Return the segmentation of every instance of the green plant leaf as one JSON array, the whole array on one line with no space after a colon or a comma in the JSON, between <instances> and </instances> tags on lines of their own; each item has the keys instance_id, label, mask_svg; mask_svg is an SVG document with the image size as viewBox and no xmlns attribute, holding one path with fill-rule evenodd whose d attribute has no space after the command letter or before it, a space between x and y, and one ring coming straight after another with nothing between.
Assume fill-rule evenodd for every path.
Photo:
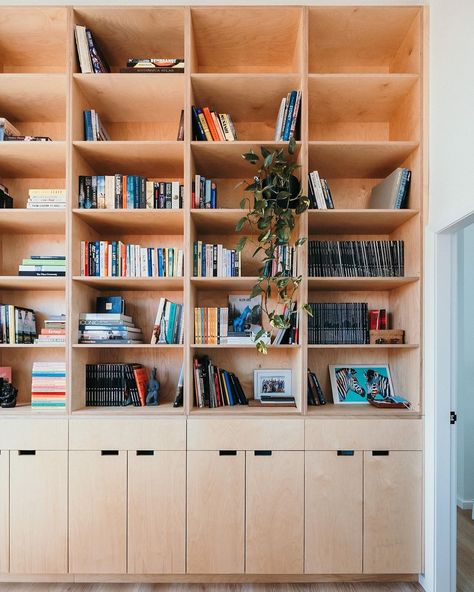
<instances>
[{"instance_id":1,"label":"green plant leaf","mask_svg":"<svg viewBox=\"0 0 474 592\"><path fill-rule=\"evenodd\" d=\"M258 342L266 333L265 328L264 330L263 328L259 330L255 336L255 341Z\"/></svg>"},{"instance_id":2,"label":"green plant leaf","mask_svg":"<svg viewBox=\"0 0 474 592\"><path fill-rule=\"evenodd\" d=\"M261 146L261 153L263 158L265 158L271 154L271 151L267 148L265 146Z\"/></svg>"},{"instance_id":3,"label":"green plant leaf","mask_svg":"<svg viewBox=\"0 0 474 592\"><path fill-rule=\"evenodd\" d=\"M267 241L270 237L272 233L271 234L271 229L269 229L264 233L260 234L258 237L258 241L261 243Z\"/></svg>"},{"instance_id":4,"label":"green plant leaf","mask_svg":"<svg viewBox=\"0 0 474 592\"><path fill-rule=\"evenodd\" d=\"M274 153L270 153L264 158L264 162L263 164L264 168L269 168L272 164L274 156Z\"/></svg>"},{"instance_id":5,"label":"green plant leaf","mask_svg":"<svg viewBox=\"0 0 474 592\"><path fill-rule=\"evenodd\" d=\"M252 298L256 297L260 295L262 291L260 284L257 284L253 286L250 296Z\"/></svg>"},{"instance_id":6,"label":"green plant leaf","mask_svg":"<svg viewBox=\"0 0 474 592\"><path fill-rule=\"evenodd\" d=\"M239 252L241 252L244 248L246 244L247 240L247 237L241 237L236 247L236 251Z\"/></svg>"},{"instance_id":7,"label":"green plant leaf","mask_svg":"<svg viewBox=\"0 0 474 592\"><path fill-rule=\"evenodd\" d=\"M296 145L296 141L294 136L292 135L290 138L288 145L288 152L291 156L292 155L295 153Z\"/></svg>"},{"instance_id":8,"label":"green plant leaf","mask_svg":"<svg viewBox=\"0 0 474 592\"><path fill-rule=\"evenodd\" d=\"M252 256L253 259L263 248L262 246L258 246L255 250Z\"/></svg>"},{"instance_id":9,"label":"green plant leaf","mask_svg":"<svg viewBox=\"0 0 474 592\"><path fill-rule=\"evenodd\" d=\"M306 237L299 237L295 242L295 246L298 247L304 244L306 241L307 240Z\"/></svg>"},{"instance_id":10,"label":"green plant leaf","mask_svg":"<svg viewBox=\"0 0 474 592\"><path fill-rule=\"evenodd\" d=\"M309 304L303 304L301 308L310 316L313 317L313 314L311 308Z\"/></svg>"},{"instance_id":11,"label":"green plant leaf","mask_svg":"<svg viewBox=\"0 0 474 592\"><path fill-rule=\"evenodd\" d=\"M250 202L249 198L245 197L240 201L240 207L241 209L245 209L247 207L247 203L250 204Z\"/></svg>"},{"instance_id":12,"label":"green plant leaf","mask_svg":"<svg viewBox=\"0 0 474 592\"><path fill-rule=\"evenodd\" d=\"M258 341L256 344L256 348L258 352L265 355L268 353L268 349L266 344L262 341Z\"/></svg>"},{"instance_id":13,"label":"green plant leaf","mask_svg":"<svg viewBox=\"0 0 474 592\"><path fill-rule=\"evenodd\" d=\"M242 158L252 164L256 164L260 159L260 157L252 150L250 151L242 154Z\"/></svg>"},{"instance_id":14,"label":"green plant leaf","mask_svg":"<svg viewBox=\"0 0 474 592\"><path fill-rule=\"evenodd\" d=\"M241 231L243 227L247 221L247 217L242 217L238 222L235 229L237 230L235 231Z\"/></svg>"}]
</instances>

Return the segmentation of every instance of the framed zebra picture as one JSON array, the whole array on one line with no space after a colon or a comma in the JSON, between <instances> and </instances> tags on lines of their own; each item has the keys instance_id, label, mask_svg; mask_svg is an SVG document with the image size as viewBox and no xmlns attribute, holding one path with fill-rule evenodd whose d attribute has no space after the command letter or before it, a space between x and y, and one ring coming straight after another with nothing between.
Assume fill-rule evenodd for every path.
<instances>
[{"instance_id":1,"label":"framed zebra picture","mask_svg":"<svg viewBox=\"0 0 474 592\"><path fill-rule=\"evenodd\" d=\"M329 370L334 404L368 404L371 400L382 401L392 398L395 394L391 377L389 366L384 364L371 365L367 364L358 364L341 365L330 365Z\"/></svg>"}]
</instances>

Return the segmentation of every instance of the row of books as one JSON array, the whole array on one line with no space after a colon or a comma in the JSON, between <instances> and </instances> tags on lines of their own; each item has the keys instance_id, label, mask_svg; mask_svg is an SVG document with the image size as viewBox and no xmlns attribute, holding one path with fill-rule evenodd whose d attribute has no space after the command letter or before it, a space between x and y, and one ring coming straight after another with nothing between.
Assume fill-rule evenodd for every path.
<instances>
[{"instance_id":1,"label":"row of books","mask_svg":"<svg viewBox=\"0 0 474 592\"><path fill-rule=\"evenodd\" d=\"M293 277L297 276L297 259L295 246L280 245L276 247L275 252L274 259L265 263L262 273L263 276L267 277L271 276L274 277L279 273L288 277Z\"/></svg>"},{"instance_id":2,"label":"row of books","mask_svg":"<svg viewBox=\"0 0 474 592\"><path fill-rule=\"evenodd\" d=\"M370 342L369 335L369 319L368 304L363 302L357 302L353 303L309 303L312 314L308 316L308 343L313 344L367 344Z\"/></svg>"},{"instance_id":3,"label":"row of books","mask_svg":"<svg viewBox=\"0 0 474 592\"><path fill-rule=\"evenodd\" d=\"M301 91L292 90L286 95L288 96L282 98L276 121L274 137L274 141L288 141L290 138L295 136L296 128L301 100Z\"/></svg>"},{"instance_id":4,"label":"row of books","mask_svg":"<svg viewBox=\"0 0 474 592\"><path fill-rule=\"evenodd\" d=\"M66 363L53 361L51 362L33 362L32 372L31 405L33 409L44 409L65 410L66 406Z\"/></svg>"},{"instance_id":5,"label":"row of books","mask_svg":"<svg viewBox=\"0 0 474 592\"><path fill-rule=\"evenodd\" d=\"M33 344L37 336L36 317L34 310L28 308L20 307L10 304L0 304L0 343L7 344Z\"/></svg>"},{"instance_id":6,"label":"row of books","mask_svg":"<svg viewBox=\"0 0 474 592\"><path fill-rule=\"evenodd\" d=\"M127 244L120 241L81 241L80 252L80 276L97 277L182 277L184 273L184 259L182 249L172 248L164 248L144 247L134 244Z\"/></svg>"},{"instance_id":7,"label":"row of books","mask_svg":"<svg viewBox=\"0 0 474 592\"><path fill-rule=\"evenodd\" d=\"M38 336L34 341L35 344L45 344L58 345L65 344L66 328L66 319L65 315L51 315L43 321L43 326Z\"/></svg>"},{"instance_id":8,"label":"row of books","mask_svg":"<svg viewBox=\"0 0 474 592\"><path fill-rule=\"evenodd\" d=\"M193 139L200 141L233 141L237 140L237 135L233 121L229 113L217 113L208 107L199 108L201 107L192 106Z\"/></svg>"},{"instance_id":9,"label":"row of books","mask_svg":"<svg viewBox=\"0 0 474 592\"><path fill-rule=\"evenodd\" d=\"M308 174L308 181L310 205L310 209L334 209L334 205L331 192L327 180L324 178L320 177L318 171L314 170Z\"/></svg>"},{"instance_id":10,"label":"row of books","mask_svg":"<svg viewBox=\"0 0 474 592\"><path fill-rule=\"evenodd\" d=\"M194 312L195 343L199 345L206 344L217 344L226 343L228 333L229 311L228 307L195 307Z\"/></svg>"},{"instance_id":11,"label":"row of books","mask_svg":"<svg viewBox=\"0 0 474 592\"><path fill-rule=\"evenodd\" d=\"M247 405L248 401L239 379L234 373L218 367L214 365L208 356L196 356L194 359L194 389L196 406L200 408L208 407L213 408L224 406Z\"/></svg>"},{"instance_id":12,"label":"row of books","mask_svg":"<svg viewBox=\"0 0 474 592\"><path fill-rule=\"evenodd\" d=\"M227 249L221 244L208 244L196 240L193 244L193 277L241 277L241 252L238 252L234 249Z\"/></svg>"},{"instance_id":13,"label":"row of books","mask_svg":"<svg viewBox=\"0 0 474 592\"><path fill-rule=\"evenodd\" d=\"M19 141L23 142L42 141L51 141L51 138L47 136L40 136L22 135L20 131L9 121L4 117L0 117L0 141Z\"/></svg>"},{"instance_id":14,"label":"row of books","mask_svg":"<svg viewBox=\"0 0 474 592\"><path fill-rule=\"evenodd\" d=\"M24 258L19 266L18 276L47 277L64 277L66 273L66 256L44 255L33 255L29 258Z\"/></svg>"},{"instance_id":15,"label":"row of books","mask_svg":"<svg viewBox=\"0 0 474 592\"><path fill-rule=\"evenodd\" d=\"M42 189L32 188L28 190L27 209L66 209L66 189L54 188L53 189L47 188Z\"/></svg>"},{"instance_id":16,"label":"row of books","mask_svg":"<svg viewBox=\"0 0 474 592\"><path fill-rule=\"evenodd\" d=\"M182 304L175 303L163 297L161 297L159 302L150 344L154 345L159 344L184 344L184 308Z\"/></svg>"},{"instance_id":17,"label":"row of books","mask_svg":"<svg viewBox=\"0 0 474 592\"><path fill-rule=\"evenodd\" d=\"M215 182L201 175L196 174L193 182L192 183L192 207L199 209L217 209L217 186Z\"/></svg>"},{"instance_id":18,"label":"row of books","mask_svg":"<svg viewBox=\"0 0 474 592\"><path fill-rule=\"evenodd\" d=\"M308 405L312 406L325 405L327 401L322 389L316 373L308 369L307 374L307 393Z\"/></svg>"},{"instance_id":19,"label":"row of books","mask_svg":"<svg viewBox=\"0 0 474 592\"><path fill-rule=\"evenodd\" d=\"M84 126L84 137L85 141L110 141L110 136L107 131L100 118L99 114L94 110L83 110Z\"/></svg>"},{"instance_id":20,"label":"row of books","mask_svg":"<svg viewBox=\"0 0 474 592\"><path fill-rule=\"evenodd\" d=\"M79 316L79 329L78 342L84 344L96 344L105 345L109 344L120 345L143 344L143 335L140 328L135 327L132 317L128 315L117 313L95 313L81 313Z\"/></svg>"},{"instance_id":21,"label":"row of books","mask_svg":"<svg viewBox=\"0 0 474 592\"><path fill-rule=\"evenodd\" d=\"M84 26L76 25L75 30L76 47L79 61L80 68L82 73L106 73L110 72L110 68L101 50L93 36L92 31Z\"/></svg>"},{"instance_id":22,"label":"row of books","mask_svg":"<svg viewBox=\"0 0 474 592\"><path fill-rule=\"evenodd\" d=\"M177 181L149 181L145 176L114 174L116 175L79 176L79 208L92 209L178 209L183 208L184 185Z\"/></svg>"},{"instance_id":23,"label":"row of books","mask_svg":"<svg viewBox=\"0 0 474 592\"><path fill-rule=\"evenodd\" d=\"M148 377L147 369L143 365L135 363L126 364L122 363L117 364L106 363L102 364L86 364L86 406L122 406L126 405L145 406Z\"/></svg>"},{"instance_id":24,"label":"row of books","mask_svg":"<svg viewBox=\"0 0 474 592\"><path fill-rule=\"evenodd\" d=\"M345 240L343 241L309 241L309 276L314 277L400 277L404 276L404 241L396 240L381 241L377 240L351 241Z\"/></svg>"},{"instance_id":25,"label":"row of books","mask_svg":"<svg viewBox=\"0 0 474 592\"><path fill-rule=\"evenodd\" d=\"M372 189L369 204L369 208L374 209L402 209L407 207L411 176L411 171L407 168L399 167L378 184Z\"/></svg>"}]
</instances>

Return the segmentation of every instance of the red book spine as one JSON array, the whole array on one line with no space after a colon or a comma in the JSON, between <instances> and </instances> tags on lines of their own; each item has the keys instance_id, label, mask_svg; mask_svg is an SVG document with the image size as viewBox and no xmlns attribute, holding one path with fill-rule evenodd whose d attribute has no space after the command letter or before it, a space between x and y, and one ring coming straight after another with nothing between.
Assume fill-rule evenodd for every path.
<instances>
[{"instance_id":1,"label":"red book spine","mask_svg":"<svg viewBox=\"0 0 474 592\"><path fill-rule=\"evenodd\" d=\"M211 134L214 141L219 141L220 139L219 135L215 126L212 116L208 107L203 107L202 111L208 124L209 129Z\"/></svg>"}]
</instances>

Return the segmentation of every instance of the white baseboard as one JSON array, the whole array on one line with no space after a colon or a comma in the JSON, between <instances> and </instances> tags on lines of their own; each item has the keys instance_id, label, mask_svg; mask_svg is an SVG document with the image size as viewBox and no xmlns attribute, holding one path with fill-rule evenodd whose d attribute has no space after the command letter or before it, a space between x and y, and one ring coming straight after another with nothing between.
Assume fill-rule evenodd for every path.
<instances>
[{"instance_id":1,"label":"white baseboard","mask_svg":"<svg viewBox=\"0 0 474 592\"><path fill-rule=\"evenodd\" d=\"M457 498L457 506L462 510L472 510L474 505L474 500L463 500L462 498L458 497Z\"/></svg>"}]
</instances>

